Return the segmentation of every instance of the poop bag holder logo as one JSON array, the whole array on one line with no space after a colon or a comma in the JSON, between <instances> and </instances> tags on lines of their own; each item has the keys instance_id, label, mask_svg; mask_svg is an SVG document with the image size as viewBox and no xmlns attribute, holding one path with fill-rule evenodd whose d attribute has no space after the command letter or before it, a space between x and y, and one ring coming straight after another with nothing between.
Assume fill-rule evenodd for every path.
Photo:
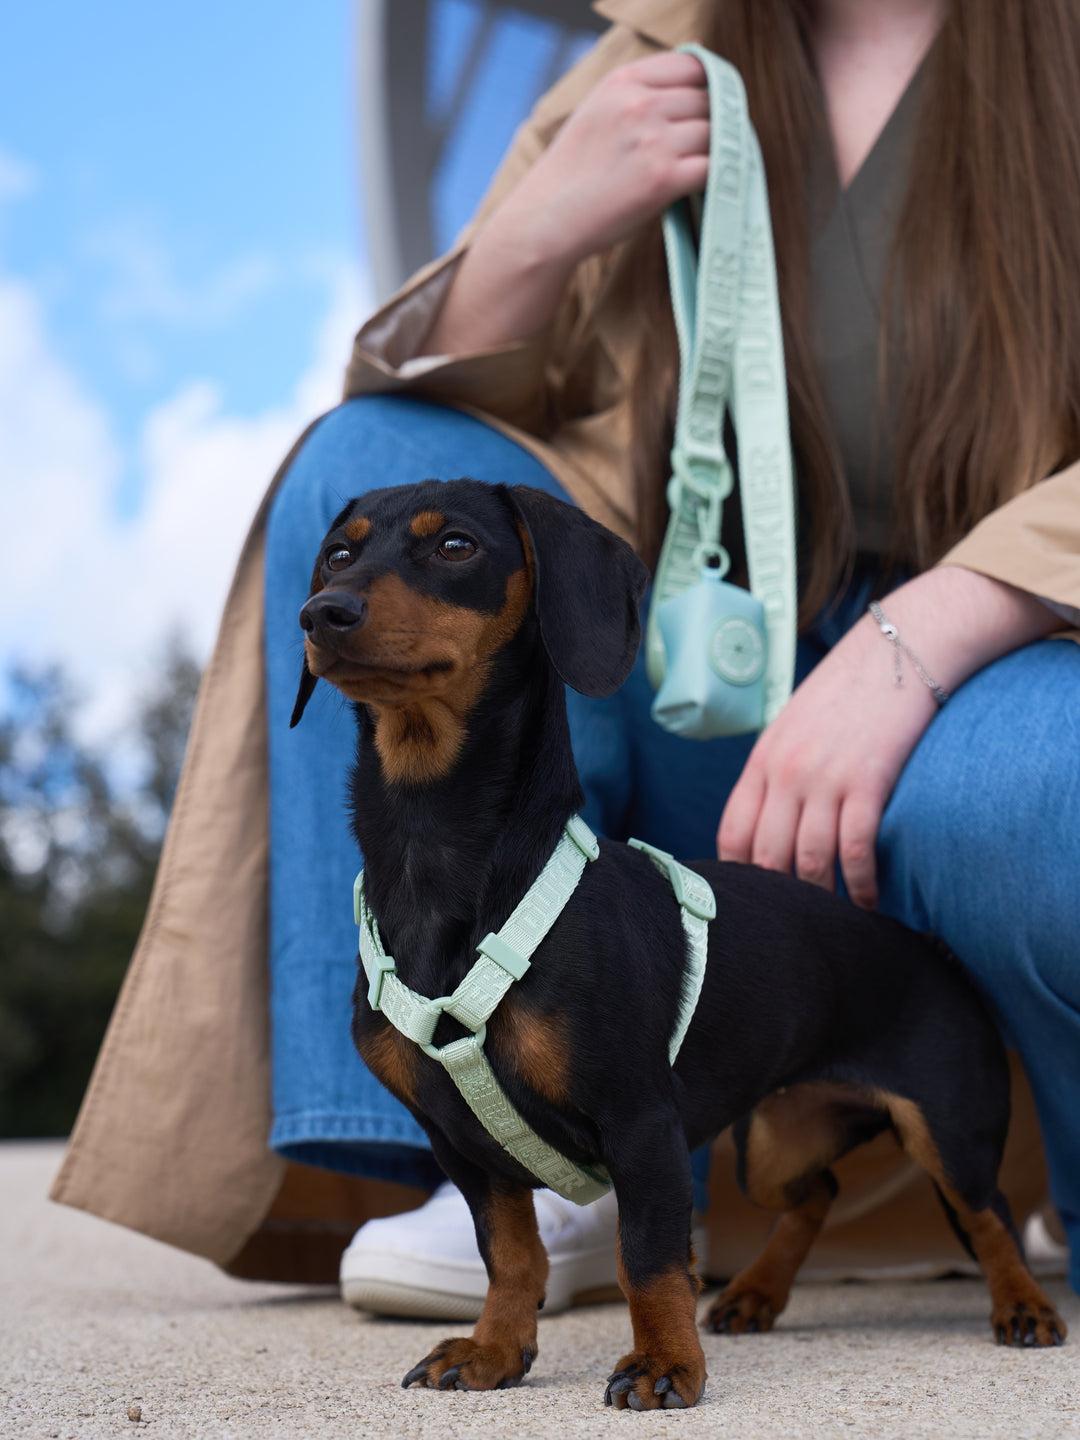
<instances>
[{"instance_id":1,"label":"poop bag holder logo","mask_svg":"<svg viewBox=\"0 0 1080 1440\"><path fill-rule=\"evenodd\" d=\"M767 193L759 147L749 119L742 79L731 65L696 45L680 47L700 60L708 77L711 131L710 171L701 211L698 244L690 202L681 201L664 213L663 230L680 358L679 391L668 498L671 513L657 567L646 634L647 670L656 694L651 716L663 727L683 737L707 739L759 730L776 715L792 692L796 636L795 506L781 325ZM729 558L720 542L723 503L735 485L732 463L724 449L724 423L730 415L737 442L740 497L750 590L728 583Z\"/></svg>"}]
</instances>

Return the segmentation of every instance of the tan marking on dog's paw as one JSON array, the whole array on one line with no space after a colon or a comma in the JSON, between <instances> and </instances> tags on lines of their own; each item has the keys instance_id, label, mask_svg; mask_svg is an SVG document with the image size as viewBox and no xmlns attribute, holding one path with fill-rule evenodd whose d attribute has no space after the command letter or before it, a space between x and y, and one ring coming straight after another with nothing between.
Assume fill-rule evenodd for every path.
<instances>
[{"instance_id":1,"label":"tan marking on dog's paw","mask_svg":"<svg viewBox=\"0 0 1080 1440\"><path fill-rule=\"evenodd\" d=\"M480 1345L468 1337L445 1339L423 1360L406 1374L402 1381L402 1389L415 1383L431 1389L488 1390L513 1387L518 1385L531 1368L536 1352L529 1348L522 1349L509 1344Z\"/></svg>"},{"instance_id":2,"label":"tan marking on dog's paw","mask_svg":"<svg viewBox=\"0 0 1080 1440\"><path fill-rule=\"evenodd\" d=\"M665 1408L691 1408L699 1402L704 1392L706 1377L703 1355L684 1362L671 1357L658 1357L632 1352L621 1358L608 1380L604 1396L605 1404L620 1409L628 1408L638 1411Z\"/></svg>"}]
</instances>

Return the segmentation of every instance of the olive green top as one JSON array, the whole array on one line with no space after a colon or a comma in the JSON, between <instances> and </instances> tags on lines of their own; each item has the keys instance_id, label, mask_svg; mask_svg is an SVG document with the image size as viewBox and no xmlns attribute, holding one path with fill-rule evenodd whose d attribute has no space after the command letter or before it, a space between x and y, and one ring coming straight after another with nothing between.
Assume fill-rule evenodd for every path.
<instances>
[{"instance_id":1,"label":"olive green top","mask_svg":"<svg viewBox=\"0 0 1080 1440\"><path fill-rule=\"evenodd\" d=\"M846 188L840 190L831 148L810 178L810 221L811 339L851 494L858 550L878 553L884 547L895 475L893 448L898 388L894 374L886 388L890 400L883 403L879 373L879 347L882 299L893 233L903 201L919 105L921 70L916 73L861 166Z\"/></svg>"}]
</instances>

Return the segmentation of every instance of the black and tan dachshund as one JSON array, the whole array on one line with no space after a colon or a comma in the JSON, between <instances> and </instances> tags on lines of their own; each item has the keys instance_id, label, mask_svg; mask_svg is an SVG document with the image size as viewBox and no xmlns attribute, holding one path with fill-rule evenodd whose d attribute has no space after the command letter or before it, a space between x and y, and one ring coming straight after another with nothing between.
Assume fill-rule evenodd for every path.
<instances>
[{"instance_id":1,"label":"black and tan dachshund","mask_svg":"<svg viewBox=\"0 0 1080 1440\"><path fill-rule=\"evenodd\" d=\"M485 1052L506 1093L537 1133L576 1163L607 1167L619 1201L619 1278L629 1304L634 1347L615 1364L604 1399L633 1410L695 1405L707 1373L695 1322L698 1285L691 1268L689 1151L734 1124L743 1186L753 1200L780 1213L763 1254L725 1288L704 1322L712 1331L770 1330L835 1195L832 1162L885 1129L932 1177L952 1224L987 1276L998 1342L1040 1346L1061 1343L1067 1328L1027 1270L997 1177L1008 1122L1009 1081L1002 1041L970 981L939 943L792 877L733 863L695 862L718 900L701 1000L674 1069L667 1058L687 955L679 910L668 880L642 852L603 839L569 903L488 1024ZM307 639L294 725L321 676L356 703L359 737L351 794L354 833L365 858L367 898L403 982L430 998L450 994L476 960L476 942L502 926L538 875L583 799L570 745L563 682L590 696L610 696L629 674L637 652L645 568L627 545L573 507L536 490L456 480L376 491L345 506L322 545L301 623ZM353 1034L362 1059L423 1125L439 1163L467 1197L491 1283L472 1337L443 1340L403 1382L484 1390L517 1385L533 1363L548 1265L531 1202L536 1180L484 1131L442 1066L370 1009L363 975L355 991ZM466 1032L445 1014L433 1039L440 1046Z\"/></svg>"}]
</instances>

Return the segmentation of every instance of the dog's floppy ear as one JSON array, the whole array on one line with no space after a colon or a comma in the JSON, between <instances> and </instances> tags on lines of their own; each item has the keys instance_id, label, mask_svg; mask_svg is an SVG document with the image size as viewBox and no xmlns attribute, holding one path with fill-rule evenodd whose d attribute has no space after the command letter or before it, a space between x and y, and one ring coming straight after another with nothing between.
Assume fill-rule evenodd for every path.
<instances>
[{"instance_id":1,"label":"dog's floppy ear","mask_svg":"<svg viewBox=\"0 0 1080 1440\"><path fill-rule=\"evenodd\" d=\"M309 668L305 654L302 664L299 686L290 721L290 729L295 727L300 721L317 684L318 677L312 674ZM308 599L323 589L321 577L321 561L317 561L313 571L312 580L309 589Z\"/></svg>"},{"instance_id":2,"label":"dog's floppy ear","mask_svg":"<svg viewBox=\"0 0 1080 1440\"><path fill-rule=\"evenodd\" d=\"M295 727L302 718L308 702L315 689L318 677L312 675L305 656L302 666L298 692L290 720L290 729Z\"/></svg>"},{"instance_id":3,"label":"dog's floppy ear","mask_svg":"<svg viewBox=\"0 0 1080 1440\"><path fill-rule=\"evenodd\" d=\"M525 527L535 569L534 600L544 646L558 674L573 690L600 699L614 693L630 674L640 643L639 603L649 577L646 567L629 545L574 506L529 486L505 487L505 493Z\"/></svg>"}]
</instances>

